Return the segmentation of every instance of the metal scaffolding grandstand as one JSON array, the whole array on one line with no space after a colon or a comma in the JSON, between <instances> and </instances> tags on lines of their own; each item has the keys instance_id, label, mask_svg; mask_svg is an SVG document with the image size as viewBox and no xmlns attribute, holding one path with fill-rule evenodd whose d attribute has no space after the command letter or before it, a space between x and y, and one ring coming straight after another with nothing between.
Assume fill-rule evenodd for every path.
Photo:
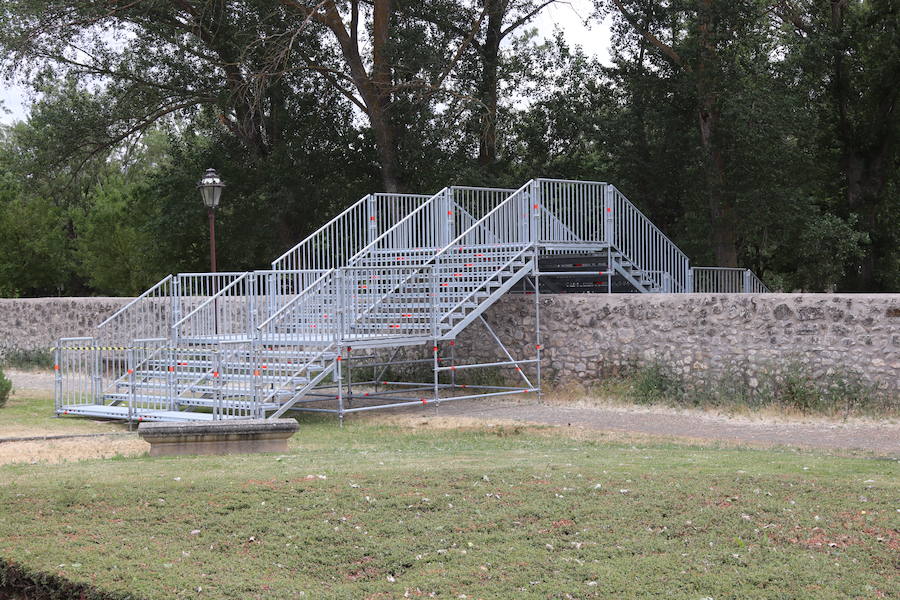
<instances>
[{"instance_id":1,"label":"metal scaffolding grandstand","mask_svg":"<svg viewBox=\"0 0 900 600\"><path fill-rule=\"evenodd\" d=\"M352 412L541 391L540 293L612 293L766 292L765 286L747 269L691 267L688 257L610 183L536 179L514 190L453 186L431 195L373 194L364 197L273 262L270 269L239 273L195 273L170 275L100 323L93 337L61 338L56 345L56 414L125 419L133 422L278 417L289 411L329 412L342 418ZM533 353L515 357L483 317L486 309L507 292L533 295ZM497 347L497 360L473 363L456 343L459 334L470 325L484 328L485 342ZM507 371L511 378L499 380L496 371Z\"/></svg>"}]
</instances>

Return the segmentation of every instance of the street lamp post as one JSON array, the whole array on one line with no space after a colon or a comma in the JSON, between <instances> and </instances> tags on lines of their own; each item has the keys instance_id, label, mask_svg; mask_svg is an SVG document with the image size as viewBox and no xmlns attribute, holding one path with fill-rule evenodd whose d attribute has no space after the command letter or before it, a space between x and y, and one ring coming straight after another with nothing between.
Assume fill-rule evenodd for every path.
<instances>
[{"instance_id":1,"label":"street lamp post","mask_svg":"<svg viewBox=\"0 0 900 600\"><path fill-rule=\"evenodd\" d=\"M209 168L196 186L200 191L203 202L208 210L210 245L210 253L211 273L217 273L216 258L215 229L215 211L220 201L222 190L225 185L218 175L215 169ZM216 297L219 288L217 275L211 275L211 289L213 297L213 314L214 334L218 336L218 307Z\"/></svg>"},{"instance_id":2,"label":"street lamp post","mask_svg":"<svg viewBox=\"0 0 900 600\"><path fill-rule=\"evenodd\" d=\"M204 203L208 210L210 245L210 251L211 273L217 273L216 260L215 219L215 211L220 201L222 190L225 186L224 182L219 177L215 169L209 168L197 185Z\"/></svg>"}]
</instances>

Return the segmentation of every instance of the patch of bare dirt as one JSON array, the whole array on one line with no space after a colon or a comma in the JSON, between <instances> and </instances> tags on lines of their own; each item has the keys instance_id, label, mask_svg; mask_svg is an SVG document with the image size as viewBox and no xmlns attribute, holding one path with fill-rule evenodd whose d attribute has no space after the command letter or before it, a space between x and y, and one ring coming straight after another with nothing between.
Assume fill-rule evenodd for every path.
<instances>
[{"instance_id":1,"label":"patch of bare dirt","mask_svg":"<svg viewBox=\"0 0 900 600\"><path fill-rule=\"evenodd\" d=\"M461 400L427 408L399 409L392 415L385 414L363 417L381 422L403 424L427 423L429 427L461 427L490 424L507 427L518 425L541 425L567 429L576 432L601 432L629 437L634 435L731 444L761 446L789 446L841 450L858 450L900 456L900 424L864 419L852 419L845 422L828 419L805 419L732 417L707 412L650 407L618 406L566 406L557 404L530 402Z\"/></svg>"},{"instance_id":2,"label":"patch of bare dirt","mask_svg":"<svg viewBox=\"0 0 900 600\"><path fill-rule=\"evenodd\" d=\"M23 463L58 463L96 458L108 458L116 456L134 456L146 453L150 445L136 437L127 436L122 438L99 437L95 438L73 438L41 441L7 442L0 444L0 464Z\"/></svg>"},{"instance_id":3,"label":"patch of bare dirt","mask_svg":"<svg viewBox=\"0 0 900 600\"><path fill-rule=\"evenodd\" d=\"M5 374L13 383L13 396L42 398L47 397L52 397L54 388L54 375L52 371L42 370L31 370L5 369Z\"/></svg>"}]
</instances>

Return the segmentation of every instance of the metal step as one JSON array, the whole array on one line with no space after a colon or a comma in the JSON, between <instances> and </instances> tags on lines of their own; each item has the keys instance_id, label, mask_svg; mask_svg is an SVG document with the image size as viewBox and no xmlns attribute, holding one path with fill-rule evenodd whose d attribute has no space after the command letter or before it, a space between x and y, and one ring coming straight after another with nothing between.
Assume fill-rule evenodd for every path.
<instances>
[{"instance_id":1,"label":"metal step","mask_svg":"<svg viewBox=\"0 0 900 600\"><path fill-rule=\"evenodd\" d=\"M60 415L84 416L126 420L130 417L128 407L97 404L81 404L77 405L64 405L55 412ZM140 408L135 408L131 413L132 419L147 421L211 421L215 416L211 413Z\"/></svg>"}]
</instances>

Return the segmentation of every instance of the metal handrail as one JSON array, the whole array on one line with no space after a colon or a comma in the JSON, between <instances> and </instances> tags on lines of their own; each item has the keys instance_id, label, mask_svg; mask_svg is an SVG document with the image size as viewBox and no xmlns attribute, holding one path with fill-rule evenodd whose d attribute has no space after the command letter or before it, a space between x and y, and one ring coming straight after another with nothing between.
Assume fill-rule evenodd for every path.
<instances>
[{"instance_id":1,"label":"metal handrail","mask_svg":"<svg viewBox=\"0 0 900 600\"><path fill-rule=\"evenodd\" d=\"M484 287L498 274L503 271L528 251L527 246L509 258L503 265L496 269L490 277L483 279L477 287L470 291L470 293L444 314L439 320L442 321L446 319L469 300L480 290Z\"/></svg>"},{"instance_id":2,"label":"metal handrail","mask_svg":"<svg viewBox=\"0 0 900 600\"><path fill-rule=\"evenodd\" d=\"M172 329L176 329L180 325L192 317L202 309L215 302L228 291L240 283L249 276L251 272L245 272L230 283L203 302L190 312L171 326Z\"/></svg>"},{"instance_id":3,"label":"metal handrail","mask_svg":"<svg viewBox=\"0 0 900 600\"><path fill-rule=\"evenodd\" d=\"M308 370L312 364L322 359L326 353L333 352L336 344L332 343L322 348L317 354L316 354L299 368L286 378L287 379L277 386L272 388L272 391L261 401L264 403L271 401L287 384L292 383L295 378L301 373Z\"/></svg>"},{"instance_id":4,"label":"metal handrail","mask_svg":"<svg viewBox=\"0 0 900 600\"><path fill-rule=\"evenodd\" d=\"M158 288L173 279L173 275L169 274L150 288L129 302L111 315L96 327L97 329L101 329L108 323L130 308L133 305L142 299L148 296Z\"/></svg>"},{"instance_id":5,"label":"metal handrail","mask_svg":"<svg viewBox=\"0 0 900 600\"><path fill-rule=\"evenodd\" d=\"M670 277L670 281L678 285L680 291L687 291L689 286L688 281L690 270L690 261L685 253L614 186L610 186L614 195L613 204L618 203L630 210L640 224L639 227L647 228L657 239L656 241L643 242L641 246L646 256L640 256L631 252L618 239L613 228L613 239L607 240L610 244L614 244L624 257L640 269L649 271L661 265L649 263L672 263L663 268L654 270L662 270L668 273ZM612 207L613 220L622 218L617 207ZM625 222L618 222L619 227L629 227ZM661 286L662 282L656 284ZM651 249L648 253L647 248Z\"/></svg>"},{"instance_id":6,"label":"metal handrail","mask_svg":"<svg viewBox=\"0 0 900 600\"><path fill-rule=\"evenodd\" d=\"M321 235L325 231L347 215L364 204L369 200L370 195L366 195L348 207L304 239L275 259L271 264L273 270L278 270L278 264L305 245L311 243L314 238Z\"/></svg>"},{"instance_id":7,"label":"metal handrail","mask_svg":"<svg viewBox=\"0 0 900 600\"><path fill-rule=\"evenodd\" d=\"M622 194L615 186L611 186L613 191L619 194L621 200L625 202L629 207L634 209L651 228L655 233L663 238L663 240L673 247L679 254L687 260L689 260L686 254L657 226L644 215L642 211Z\"/></svg>"},{"instance_id":8,"label":"metal handrail","mask_svg":"<svg viewBox=\"0 0 900 600\"><path fill-rule=\"evenodd\" d=\"M448 252L450 248L455 246L471 232L477 228L482 226L484 221L491 217L496 213L508 202L531 185L532 181L529 181L500 203L475 223L454 239L445 246L432 257L432 260L435 260Z\"/></svg>"},{"instance_id":9,"label":"metal handrail","mask_svg":"<svg viewBox=\"0 0 900 600\"><path fill-rule=\"evenodd\" d=\"M441 199L449 188L444 188L435 194L383 233L352 256L347 261L347 267L358 261L363 255L368 254L371 249L374 248L384 240L398 231L410 221L429 208L440 199Z\"/></svg>"},{"instance_id":10,"label":"metal handrail","mask_svg":"<svg viewBox=\"0 0 900 600\"><path fill-rule=\"evenodd\" d=\"M282 315L286 310L290 308L303 297L312 292L321 281L330 276L337 270L335 269L330 269L326 271L318 278L300 292L293 298L269 317L255 328L260 331L271 322Z\"/></svg>"},{"instance_id":11,"label":"metal handrail","mask_svg":"<svg viewBox=\"0 0 900 600\"><path fill-rule=\"evenodd\" d=\"M693 291L700 293L770 293L769 289L752 270L735 267L713 267L699 266L691 268L693 279Z\"/></svg>"}]
</instances>

